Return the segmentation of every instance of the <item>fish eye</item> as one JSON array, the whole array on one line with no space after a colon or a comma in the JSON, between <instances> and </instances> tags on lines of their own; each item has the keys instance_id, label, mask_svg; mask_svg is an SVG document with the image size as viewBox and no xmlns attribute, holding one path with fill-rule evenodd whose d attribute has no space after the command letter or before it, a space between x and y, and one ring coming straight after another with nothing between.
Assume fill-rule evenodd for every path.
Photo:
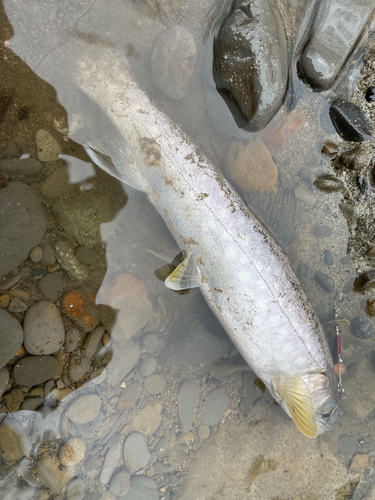
<instances>
[{"instance_id":1,"label":"fish eye","mask_svg":"<svg viewBox=\"0 0 375 500\"><path fill-rule=\"evenodd\" d=\"M322 415L323 418L328 418L326 419L330 418L333 412L333 409L332 411L324 412Z\"/></svg>"}]
</instances>

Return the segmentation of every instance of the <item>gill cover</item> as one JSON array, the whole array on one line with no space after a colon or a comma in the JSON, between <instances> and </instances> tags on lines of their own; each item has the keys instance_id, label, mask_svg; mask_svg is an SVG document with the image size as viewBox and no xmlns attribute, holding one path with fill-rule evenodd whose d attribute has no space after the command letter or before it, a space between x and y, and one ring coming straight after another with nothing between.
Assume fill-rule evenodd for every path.
<instances>
[{"instance_id":1,"label":"gill cover","mask_svg":"<svg viewBox=\"0 0 375 500\"><path fill-rule=\"evenodd\" d=\"M297 428L308 438L315 438L318 434L318 430L311 395L307 385L301 378L295 375L281 374L273 379L274 386L277 392L283 399Z\"/></svg>"}]
</instances>

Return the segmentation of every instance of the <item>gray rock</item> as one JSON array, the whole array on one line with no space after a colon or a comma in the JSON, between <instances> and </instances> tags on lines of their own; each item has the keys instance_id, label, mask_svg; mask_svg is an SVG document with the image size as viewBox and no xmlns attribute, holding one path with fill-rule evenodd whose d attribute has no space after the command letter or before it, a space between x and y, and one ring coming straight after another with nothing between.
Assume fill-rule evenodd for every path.
<instances>
[{"instance_id":1,"label":"gray rock","mask_svg":"<svg viewBox=\"0 0 375 500\"><path fill-rule=\"evenodd\" d=\"M50 380L45 384L44 389L44 397L47 398L53 388L55 384L55 382L54 380Z\"/></svg>"},{"instance_id":2,"label":"gray rock","mask_svg":"<svg viewBox=\"0 0 375 500\"><path fill-rule=\"evenodd\" d=\"M67 273L73 280L82 281L86 280L88 277L88 271L85 265L81 263L76 259L73 245L67 241L61 240L55 243L55 250L57 259Z\"/></svg>"},{"instance_id":3,"label":"gray rock","mask_svg":"<svg viewBox=\"0 0 375 500\"><path fill-rule=\"evenodd\" d=\"M16 273L4 281L2 283L0 287L0 291L5 291L12 287L19 282L22 277L23 276L19 273Z\"/></svg>"},{"instance_id":4,"label":"gray rock","mask_svg":"<svg viewBox=\"0 0 375 500\"><path fill-rule=\"evenodd\" d=\"M204 404L201 417L202 422L208 426L212 426L220 422L222 417L229 406L229 397L225 390L221 389L215 389L209 393Z\"/></svg>"},{"instance_id":5,"label":"gray rock","mask_svg":"<svg viewBox=\"0 0 375 500\"><path fill-rule=\"evenodd\" d=\"M31 487L18 487L10 485L7 485L2 488L2 500L30 500L34 499L35 488ZM44 499L47 500L47 498Z\"/></svg>"},{"instance_id":6,"label":"gray rock","mask_svg":"<svg viewBox=\"0 0 375 500\"><path fill-rule=\"evenodd\" d=\"M44 403L44 398L42 397L29 397L24 400L24 401L21 406L21 410L32 411L36 411L39 406Z\"/></svg>"},{"instance_id":7,"label":"gray rock","mask_svg":"<svg viewBox=\"0 0 375 500\"><path fill-rule=\"evenodd\" d=\"M38 159L43 162L48 161L53 161L58 160L59 155L62 153L61 147L50 133L43 129L39 129L35 135L35 140L37 148Z\"/></svg>"},{"instance_id":8,"label":"gray rock","mask_svg":"<svg viewBox=\"0 0 375 500\"><path fill-rule=\"evenodd\" d=\"M84 497L86 493L86 485L84 480L79 478L73 478L68 484L66 488L66 496L67 500L82 500Z\"/></svg>"},{"instance_id":9,"label":"gray rock","mask_svg":"<svg viewBox=\"0 0 375 500\"><path fill-rule=\"evenodd\" d=\"M63 195L67 194L75 190L77 187L76 185L69 182L69 177L68 168L65 164L50 174L44 181L41 187L41 191L46 198L58 198Z\"/></svg>"},{"instance_id":10,"label":"gray rock","mask_svg":"<svg viewBox=\"0 0 375 500\"><path fill-rule=\"evenodd\" d=\"M152 333L147 335L143 338L142 342L142 346L146 351L149 355L150 354L154 353L157 347L158 342L158 338L156 334Z\"/></svg>"},{"instance_id":11,"label":"gray rock","mask_svg":"<svg viewBox=\"0 0 375 500\"><path fill-rule=\"evenodd\" d=\"M112 477L109 486L108 491L113 494L117 496L121 496L126 494L130 488L130 476L128 472L124 470L120 470L115 473Z\"/></svg>"},{"instance_id":12,"label":"gray rock","mask_svg":"<svg viewBox=\"0 0 375 500\"><path fill-rule=\"evenodd\" d=\"M32 262L37 263L41 261L43 253L41 246L36 246L38 247L34 247L30 253L30 258Z\"/></svg>"},{"instance_id":13,"label":"gray rock","mask_svg":"<svg viewBox=\"0 0 375 500\"><path fill-rule=\"evenodd\" d=\"M43 241L39 244L42 249L42 258L40 262L43 265L54 265L56 261L56 260L52 246L47 242Z\"/></svg>"},{"instance_id":14,"label":"gray rock","mask_svg":"<svg viewBox=\"0 0 375 500\"><path fill-rule=\"evenodd\" d=\"M90 359L83 357L76 359L75 357L71 359L68 372L70 378L73 382L77 382L85 377L90 369L91 364Z\"/></svg>"},{"instance_id":15,"label":"gray rock","mask_svg":"<svg viewBox=\"0 0 375 500\"><path fill-rule=\"evenodd\" d=\"M96 263L98 259L98 255L96 251L93 249L82 246L76 250L76 254L75 254L78 260L82 263L86 265L92 265Z\"/></svg>"},{"instance_id":16,"label":"gray rock","mask_svg":"<svg viewBox=\"0 0 375 500\"><path fill-rule=\"evenodd\" d=\"M0 397L2 396L7 387L9 379L9 374L8 370L5 367L0 370Z\"/></svg>"},{"instance_id":17,"label":"gray rock","mask_svg":"<svg viewBox=\"0 0 375 500\"><path fill-rule=\"evenodd\" d=\"M330 237L332 235L332 231L330 227L326 225L322 225L314 227L313 232L314 232L314 236L319 239Z\"/></svg>"},{"instance_id":18,"label":"gray rock","mask_svg":"<svg viewBox=\"0 0 375 500\"><path fill-rule=\"evenodd\" d=\"M198 436L202 439L206 439L208 438L210 433L210 429L208 425L203 424L198 427Z\"/></svg>"},{"instance_id":19,"label":"gray rock","mask_svg":"<svg viewBox=\"0 0 375 500\"><path fill-rule=\"evenodd\" d=\"M187 328L172 329L166 340L166 344L159 356L159 364L166 367L177 366L196 366L201 364L212 363L224 355L230 347L231 343L227 337L221 339L211 334L200 322L193 320Z\"/></svg>"},{"instance_id":20,"label":"gray rock","mask_svg":"<svg viewBox=\"0 0 375 500\"><path fill-rule=\"evenodd\" d=\"M156 474L162 474L170 472L172 466L164 464L163 462L157 461L153 463L153 468Z\"/></svg>"},{"instance_id":21,"label":"gray rock","mask_svg":"<svg viewBox=\"0 0 375 500\"><path fill-rule=\"evenodd\" d=\"M52 208L58 220L66 232L77 240L80 245L91 248L102 243L100 228L101 223L112 221L116 213L112 206L111 199L105 195L86 191L72 199L62 199L54 203Z\"/></svg>"},{"instance_id":22,"label":"gray rock","mask_svg":"<svg viewBox=\"0 0 375 500\"><path fill-rule=\"evenodd\" d=\"M94 420L98 414L101 407L101 400L99 396L95 394L88 395L83 395L75 399L69 406L67 412L68 416L73 422L78 424L82 424L90 422Z\"/></svg>"},{"instance_id":23,"label":"gray rock","mask_svg":"<svg viewBox=\"0 0 375 500\"><path fill-rule=\"evenodd\" d=\"M155 482L150 478L146 476L132 476L130 482L130 488L127 494L121 498L123 500L159 500L159 493Z\"/></svg>"},{"instance_id":24,"label":"gray rock","mask_svg":"<svg viewBox=\"0 0 375 500\"><path fill-rule=\"evenodd\" d=\"M159 89L171 98L179 100L185 97L194 68L197 54L196 48L193 36L183 27L177 25L170 28L166 29L156 41L153 47L151 59L151 70L153 79Z\"/></svg>"},{"instance_id":25,"label":"gray rock","mask_svg":"<svg viewBox=\"0 0 375 500\"><path fill-rule=\"evenodd\" d=\"M0 455L3 460L7 462L11 462L19 459L29 453L31 449L31 443L27 435L21 425L10 417L6 417L0 425Z\"/></svg>"},{"instance_id":26,"label":"gray rock","mask_svg":"<svg viewBox=\"0 0 375 500\"><path fill-rule=\"evenodd\" d=\"M358 442L358 438L352 435L344 434L339 437L338 442L338 453L344 455L348 456L352 456L356 450Z\"/></svg>"},{"instance_id":27,"label":"gray rock","mask_svg":"<svg viewBox=\"0 0 375 500\"><path fill-rule=\"evenodd\" d=\"M144 380L144 387L146 391L150 394L160 394L164 389L166 384L165 379L162 375L158 374L153 374L149 376Z\"/></svg>"},{"instance_id":28,"label":"gray rock","mask_svg":"<svg viewBox=\"0 0 375 500\"><path fill-rule=\"evenodd\" d=\"M30 250L39 244L46 230L46 217L39 201L32 189L24 183L16 181L7 183L9 184L0 190L0 278L14 269L28 257Z\"/></svg>"},{"instance_id":29,"label":"gray rock","mask_svg":"<svg viewBox=\"0 0 375 500\"><path fill-rule=\"evenodd\" d=\"M135 472L146 466L149 461L150 457L150 453L148 449L146 441L144 437L141 433L137 432L132 432L126 439L124 445L123 454L126 466L130 472Z\"/></svg>"},{"instance_id":30,"label":"gray rock","mask_svg":"<svg viewBox=\"0 0 375 500\"><path fill-rule=\"evenodd\" d=\"M297 273L302 285L306 285L308 282L311 269L311 265L308 263L302 263L298 266Z\"/></svg>"},{"instance_id":31,"label":"gray rock","mask_svg":"<svg viewBox=\"0 0 375 500\"><path fill-rule=\"evenodd\" d=\"M335 283L333 279L333 278L326 274L321 272L319 272L314 275L314 278L317 284L323 289L329 293L333 293L335 289Z\"/></svg>"},{"instance_id":32,"label":"gray rock","mask_svg":"<svg viewBox=\"0 0 375 500\"><path fill-rule=\"evenodd\" d=\"M59 311L55 305L49 301L42 301L30 307L25 316L24 323L24 346L27 352L34 355L39 354L52 354L59 350L64 343L65 338L64 325Z\"/></svg>"},{"instance_id":33,"label":"gray rock","mask_svg":"<svg viewBox=\"0 0 375 500\"><path fill-rule=\"evenodd\" d=\"M3 309L0 309L0 322L1 326L0 333L0 368L4 367L8 362L17 352L21 346L23 341L23 332L22 327L19 322Z\"/></svg>"},{"instance_id":34,"label":"gray rock","mask_svg":"<svg viewBox=\"0 0 375 500\"><path fill-rule=\"evenodd\" d=\"M352 333L358 338L363 339L367 339L371 338L373 330L373 328L369 320L365 318L361 317L356 317L351 320L350 323Z\"/></svg>"},{"instance_id":35,"label":"gray rock","mask_svg":"<svg viewBox=\"0 0 375 500\"><path fill-rule=\"evenodd\" d=\"M91 332L88 335L82 350L82 355L87 358L91 358L95 353L98 347L100 341L104 333L105 329L105 328L101 326L95 329Z\"/></svg>"},{"instance_id":36,"label":"gray rock","mask_svg":"<svg viewBox=\"0 0 375 500\"><path fill-rule=\"evenodd\" d=\"M18 361L14 367L12 375L18 385L29 387L43 383L53 377L56 373L59 367L58 361L52 356L31 356L29 357L25 357Z\"/></svg>"},{"instance_id":37,"label":"gray rock","mask_svg":"<svg viewBox=\"0 0 375 500\"><path fill-rule=\"evenodd\" d=\"M61 272L52 272L45 275L42 279L38 281L38 287L44 298L52 302L54 302L57 300L59 292L59 288L61 280Z\"/></svg>"},{"instance_id":38,"label":"gray rock","mask_svg":"<svg viewBox=\"0 0 375 500\"><path fill-rule=\"evenodd\" d=\"M257 132L266 126L280 107L285 93L288 77L287 46L283 23L275 4L274 0L248 0L243 2L235 4L233 11L224 19L214 43L214 78L217 89L230 109L238 126L252 132Z\"/></svg>"},{"instance_id":39,"label":"gray rock","mask_svg":"<svg viewBox=\"0 0 375 500\"><path fill-rule=\"evenodd\" d=\"M13 298L9 305L8 310L9 312L20 313L21 313L27 310L28 307L26 303L25 303L21 300L19 298L15 297L16 298Z\"/></svg>"},{"instance_id":40,"label":"gray rock","mask_svg":"<svg viewBox=\"0 0 375 500\"><path fill-rule=\"evenodd\" d=\"M317 91L325 91L331 87L352 50L360 34L374 10L373 0L344 0L323 0L320 4L311 34L301 54L298 64L299 72L304 80Z\"/></svg>"},{"instance_id":41,"label":"gray rock","mask_svg":"<svg viewBox=\"0 0 375 500\"><path fill-rule=\"evenodd\" d=\"M334 258L332 253L330 250L326 249L325 251L324 249L324 263L328 266L332 266L334 263Z\"/></svg>"},{"instance_id":42,"label":"gray rock","mask_svg":"<svg viewBox=\"0 0 375 500\"><path fill-rule=\"evenodd\" d=\"M329 111L329 115L336 131L345 141L360 142L369 141L372 137L371 126L370 122L360 107L351 102L341 98L335 98L331 104Z\"/></svg>"},{"instance_id":43,"label":"gray rock","mask_svg":"<svg viewBox=\"0 0 375 500\"><path fill-rule=\"evenodd\" d=\"M24 159L18 158L5 159L0 161L0 172L11 175L25 176L32 175L38 172L42 169L42 163L38 160L34 158L29 157Z\"/></svg>"},{"instance_id":44,"label":"gray rock","mask_svg":"<svg viewBox=\"0 0 375 500\"><path fill-rule=\"evenodd\" d=\"M108 450L105 456L102 469L100 475L100 483L105 485L108 484L115 470L123 465L123 450L124 436L121 436L117 441L116 445Z\"/></svg>"},{"instance_id":45,"label":"gray rock","mask_svg":"<svg viewBox=\"0 0 375 500\"><path fill-rule=\"evenodd\" d=\"M142 361L139 368L140 374L143 376L148 376L150 375L156 370L157 366L157 362L156 358L152 357L147 357L142 360Z\"/></svg>"},{"instance_id":46,"label":"gray rock","mask_svg":"<svg viewBox=\"0 0 375 500\"><path fill-rule=\"evenodd\" d=\"M199 395L199 384L195 379L191 379L185 378L181 383L179 390L178 403L178 414L180 419L182 430L185 431L189 430L192 426L194 419L194 413L196 405Z\"/></svg>"},{"instance_id":47,"label":"gray rock","mask_svg":"<svg viewBox=\"0 0 375 500\"><path fill-rule=\"evenodd\" d=\"M72 352L76 348L81 337L81 332L76 328L72 328L67 331L67 332L65 336L65 344L64 344L66 352Z\"/></svg>"}]
</instances>

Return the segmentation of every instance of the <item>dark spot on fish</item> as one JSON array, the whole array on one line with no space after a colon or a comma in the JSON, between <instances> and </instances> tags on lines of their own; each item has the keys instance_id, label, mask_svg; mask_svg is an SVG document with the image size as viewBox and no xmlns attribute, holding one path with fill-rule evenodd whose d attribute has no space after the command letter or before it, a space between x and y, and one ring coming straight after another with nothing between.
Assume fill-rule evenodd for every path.
<instances>
[{"instance_id":1,"label":"dark spot on fish","mask_svg":"<svg viewBox=\"0 0 375 500\"><path fill-rule=\"evenodd\" d=\"M161 156L160 147L156 140L143 137L140 141L141 145L141 150L144 156L144 161L148 167L152 167L156 166L160 167Z\"/></svg>"},{"instance_id":2,"label":"dark spot on fish","mask_svg":"<svg viewBox=\"0 0 375 500\"><path fill-rule=\"evenodd\" d=\"M192 237L188 238L182 238L183 243L186 245L199 245L199 243L195 241Z\"/></svg>"},{"instance_id":3,"label":"dark spot on fish","mask_svg":"<svg viewBox=\"0 0 375 500\"><path fill-rule=\"evenodd\" d=\"M215 291L219 293L223 293L223 290L222 289L214 288L214 292Z\"/></svg>"},{"instance_id":4,"label":"dark spot on fish","mask_svg":"<svg viewBox=\"0 0 375 500\"><path fill-rule=\"evenodd\" d=\"M194 155L193 153L189 153L185 158L185 160L195 162Z\"/></svg>"},{"instance_id":5,"label":"dark spot on fish","mask_svg":"<svg viewBox=\"0 0 375 500\"><path fill-rule=\"evenodd\" d=\"M197 198L197 201L201 201L208 197L210 195L207 193L200 193Z\"/></svg>"}]
</instances>

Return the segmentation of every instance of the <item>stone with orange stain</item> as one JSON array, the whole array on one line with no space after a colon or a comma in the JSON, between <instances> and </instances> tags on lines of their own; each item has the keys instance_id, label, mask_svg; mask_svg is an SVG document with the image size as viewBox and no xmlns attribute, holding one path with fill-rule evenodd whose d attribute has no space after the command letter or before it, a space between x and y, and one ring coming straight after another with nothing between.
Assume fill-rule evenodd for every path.
<instances>
[{"instance_id":1,"label":"stone with orange stain","mask_svg":"<svg viewBox=\"0 0 375 500\"><path fill-rule=\"evenodd\" d=\"M269 151L277 150L282 148L285 142L286 138L285 132L281 128L269 125L259 133L259 137L260 137L262 141Z\"/></svg>"},{"instance_id":2,"label":"stone with orange stain","mask_svg":"<svg viewBox=\"0 0 375 500\"><path fill-rule=\"evenodd\" d=\"M355 472L364 473L367 468L371 468L372 464L372 458L370 457L366 454L362 454L356 453L353 457L350 466L350 470Z\"/></svg>"},{"instance_id":3,"label":"stone with orange stain","mask_svg":"<svg viewBox=\"0 0 375 500\"><path fill-rule=\"evenodd\" d=\"M98 316L92 297L87 292L76 290L67 293L62 300L62 307L64 312L82 329L84 333L88 333L95 328L98 322Z\"/></svg>"},{"instance_id":4,"label":"stone with orange stain","mask_svg":"<svg viewBox=\"0 0 375 500\"><path fill-rule=\"evenodd\" d=\"M55 353L60 349L64 342L65 336L64 325L59 311L55 305L49 301L40 301L29 308L25 315L24 326L24 347L29 354L36 355L41 354L46 355Z\"/></svg>"},{"instance_id":5,"label":"stone with orange stain","mask_svg":"<svg viewBox=\"0 0 375 500\"><path fill-rule=\"evenodd\" d=\"M0 308L6 309L8 306L12 297L8 294L4 294L0 296Z\"/></svg>"},{"instance_id":6,"label":"stone with orange stain","mask_svg":"<svg viewBox=\"0 0 375 500\"><path fill-rule=\"evenodd\" d=\"M284 131L287 138L290 139L296 137L299 131L305 122L306 117L305 112L302 108L297 108L289 113L283 126Z\"/></svg>"},{"instance_id":7,"label":"stone with orange stain","mask_svg":"<svg viewBox=\"0 0 375 500\"><path fill-rule=\"evenodd\" d=\"M113 329L112 340L130 339L153 318L153 309L148 297L148 292L146 286L134 276L129 274L120 274L116 279L112 286L102 287L100 293L102 301L108 304L113 308L118 310L116 321L117 328Z\"/></svg>"},{"instance_id":8,"label":"stone with orange stain","mask_svg":"<svg viewBox=\"0 0 375 500\"><path fill-rule=\"evenodd\" d=\"M276 186L278 175L278 171L269 151L258 135L255 140L251 139L246 145L238 141L232 142L227 156L225 170L232 180L241 188L247 191L251 190L269 192L277 192Z\"/></svg>"}]
</instances>

